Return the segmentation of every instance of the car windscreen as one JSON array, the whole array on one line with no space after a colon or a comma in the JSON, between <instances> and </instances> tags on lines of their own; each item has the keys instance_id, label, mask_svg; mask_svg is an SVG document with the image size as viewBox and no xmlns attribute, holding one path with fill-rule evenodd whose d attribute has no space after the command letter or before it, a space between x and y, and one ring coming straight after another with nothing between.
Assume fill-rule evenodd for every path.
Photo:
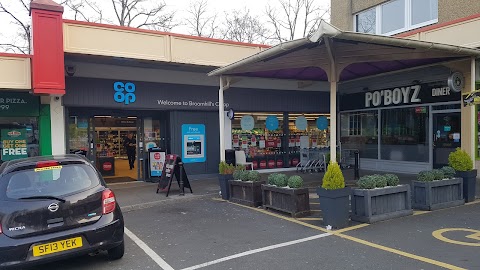
<instances>
[{"instance_id":1,"label":"car windscreen","mask_svg":"<svg viewBox=\"0 0 480 270\"><path fill-rule=\"evenodd\" d=\"M99 178L93 168L84 164L70 164L68 165L60 165L41 168L29 168L24 170L14 171L3 176L1 180L0 193L9 199L16 199L39 196L49 196L60 197L91 188L100 184Z\"/></svg>"}]
</instances>

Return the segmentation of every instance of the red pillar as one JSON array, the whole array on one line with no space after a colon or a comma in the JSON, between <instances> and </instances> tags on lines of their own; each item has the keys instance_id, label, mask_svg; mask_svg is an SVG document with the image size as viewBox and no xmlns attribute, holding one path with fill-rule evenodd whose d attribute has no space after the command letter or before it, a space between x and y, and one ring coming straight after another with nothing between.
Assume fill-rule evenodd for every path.
<instances>
[{"instance_id":1,"label":"red pillar","mask_svg":"<svg viewBox=\"0 0 480 270\"><path fill-rule=\"evenodd\" d=\"M32 68L33 88L34 94L65 95L65 90L64 61L63 38L63 24L62 15L64 10L62 6L51 0L33 0L30 4L32 20L33 52Z\"/></svg>"}]
</instances>

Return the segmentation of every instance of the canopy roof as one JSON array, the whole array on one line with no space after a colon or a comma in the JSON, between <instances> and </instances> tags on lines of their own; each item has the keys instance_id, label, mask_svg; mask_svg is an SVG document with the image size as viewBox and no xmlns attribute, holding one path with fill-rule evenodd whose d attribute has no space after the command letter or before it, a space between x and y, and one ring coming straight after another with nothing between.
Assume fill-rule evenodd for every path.
<instances>
[{"instance_id":1,"label":"canopy roof","mask_svg":"<svg viewBox=\"0 0 480 270\"><path fill-rule=\"evenodd\" d=\"M361 33L342 31L326 22L322 21L317 31L308 37L283 43L234 63L210 72L208 76L219 76L219 75L301 80L314 81L346 81L363 77L410 68L465 58L480 57L480 50L457 46Z\"/></svg>"}]
</instances>

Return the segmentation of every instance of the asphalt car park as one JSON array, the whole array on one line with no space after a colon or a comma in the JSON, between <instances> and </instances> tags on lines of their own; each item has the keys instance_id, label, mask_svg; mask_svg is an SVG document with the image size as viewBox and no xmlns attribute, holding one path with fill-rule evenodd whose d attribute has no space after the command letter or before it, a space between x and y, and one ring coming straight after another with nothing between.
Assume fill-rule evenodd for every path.
<instances>
[{"instance_id":1,"label":"asphalt car park","mask_svg":"<svg viewBox=\"0 0 480 270\"><path fill-rule=\"evenodd\" d=\"M326 230L319 211L313 211L313 215L304 219L293 219L283 215L257 208L245 207L220 200L217 195L210 194L203 196L188 196L181 198L174 194L170 199L155 203L147 203L145 207L135 207L123 206L124 212L126 231L126 250L124 258L118 261L109 261L104 254L82 257L27 269L204 269L468 269L480 269L478 256L480 240L476 232L480 231L479 220L480 204L476 203L459 207L431 212L417 212L412 216L369 225L357 223L352 223L350 227L343 230L333 231ZM316 197L312 194L311 206L313 210L319 210ZM469 243L472 245L463 245L457 243Z\"/></svg>"}]
</instances>

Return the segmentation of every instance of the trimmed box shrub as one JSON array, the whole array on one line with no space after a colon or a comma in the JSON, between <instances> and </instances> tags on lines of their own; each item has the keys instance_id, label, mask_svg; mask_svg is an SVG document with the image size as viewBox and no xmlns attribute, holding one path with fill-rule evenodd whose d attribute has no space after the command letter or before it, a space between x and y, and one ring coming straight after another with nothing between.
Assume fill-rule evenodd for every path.
<instances>
[{"instance_id":1,"label":"trimmed box shrub","mask_svg":"<svg viewBox=\"0 0 480 270\"><path fill-rule=\"evenodd\" d=\"M281 187L277 185L262 185L262 191L263 205L264 209L271 209L283 212L289 214L294 218L309 215L310 213L310 209L309 192L308 188L302 188L303 184L303 179L299 176L292 176L287 180L283 180L287 175L277 174L268 182L273 183L280 182L281 184L288 183L288 187Z\"/></svg>"}]
</instances>

